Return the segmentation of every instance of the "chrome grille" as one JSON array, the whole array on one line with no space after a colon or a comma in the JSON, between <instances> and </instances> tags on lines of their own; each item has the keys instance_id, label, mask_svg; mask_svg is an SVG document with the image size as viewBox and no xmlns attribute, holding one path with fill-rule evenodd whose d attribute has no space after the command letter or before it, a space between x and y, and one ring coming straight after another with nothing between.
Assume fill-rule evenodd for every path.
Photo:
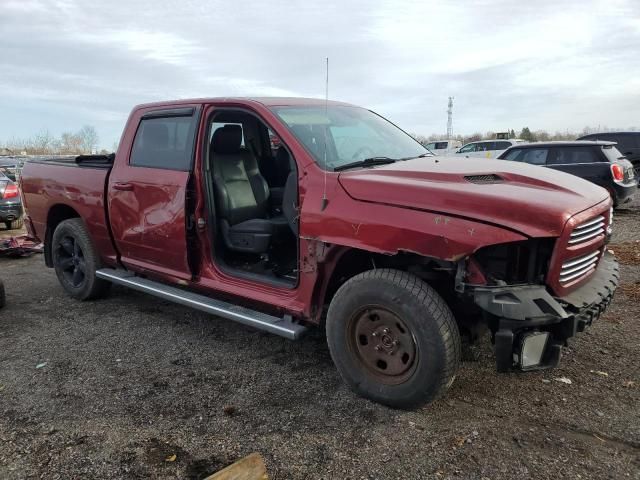
<instances>
[{"instance_id":1,"label":"chrome grille","mask_svg":"<svg viewBox=\"0 0 640 480\"><path fill-rule=\"evenodd\" d=\"M576 227L570 235L569 245L573 245L588 241L596 237L605 233L606 223L605 217L601 215L590 220Z\"/></svg>"},{"instance_id":2,"label":"chrome grille","mask_svg":"<svg viewBox=\"0 0 640 480\"><path fill-rule=\"evenodd\" d=\"M560 283L564 284L583 276L595 269L600 255L600 250L598 250L589 254L572 259L562 264L562 267L560 273Z\"/></svg>"}]
</instances>

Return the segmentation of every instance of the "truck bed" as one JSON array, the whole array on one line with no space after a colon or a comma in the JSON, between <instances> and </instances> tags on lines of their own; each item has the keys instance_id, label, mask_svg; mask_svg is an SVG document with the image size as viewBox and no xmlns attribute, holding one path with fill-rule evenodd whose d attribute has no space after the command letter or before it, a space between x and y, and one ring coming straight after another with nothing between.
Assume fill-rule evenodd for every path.
<instances>
[{"instance_id":1,"label":"truck bed","mask_svg":"<svg viewBox=\"0 0 640 480\"><path fill-rule=\"evenodd\" d=\"M91 155L69 156L39 157L31 159L28 163L35 163L54 164L64 166L72 166L84 168L103 168L110 169L112 166L115 158L115 154L110 154L106 155Z\"/></svg>"},{"instance_id":2,"label":"truck bed","mask_svg":"<svg viewBox=\"0 0 640 480\"><path fill-rule=\"evenodd\" d=\"M114 155L82 155L84 156L46 157L31 160L24 165L21 178L23 201L28 212L27 225L33 235L44 241L53 233L47 230L47 217L71 210L84 220L94 243L106 263L111 263L116 256L109 232L105 199L107 181L114 159Z\"/></svg>"}]
</instances>

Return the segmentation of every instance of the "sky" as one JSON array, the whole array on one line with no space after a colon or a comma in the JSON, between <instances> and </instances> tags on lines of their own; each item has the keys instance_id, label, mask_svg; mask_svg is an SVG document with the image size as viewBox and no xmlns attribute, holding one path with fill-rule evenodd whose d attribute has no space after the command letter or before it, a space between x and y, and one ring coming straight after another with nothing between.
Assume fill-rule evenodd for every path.
<instances>
[{"instance_id":1,"label":"sky","mask_svg":"<svg viewBox=\"0 0 640 480\"><path fill-rule=\"evenodd\" d=\"M131 107L142 102L180 98L226 96L325 96L325 57L329 57L329 97L371 108L408 131L426 135L446 132L448 96L454 96L454 133L517 130L527 125L531 130L580 131L585 126L640 129L640 0L448 0L430 1L324 0L320 2L259 0L223 1L213 0L0 0L0 141L15 137L29 137L45 129L56 136L88 124L96 127L102 147L109 149L118 141Z\"/></svg>"}]
</instances>

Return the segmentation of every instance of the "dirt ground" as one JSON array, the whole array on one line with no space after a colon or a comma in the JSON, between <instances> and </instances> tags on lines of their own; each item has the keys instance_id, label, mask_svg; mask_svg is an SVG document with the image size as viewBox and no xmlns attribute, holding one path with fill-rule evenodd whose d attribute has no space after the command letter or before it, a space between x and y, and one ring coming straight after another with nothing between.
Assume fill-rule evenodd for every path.
<instances>
[{"instance_id":1,"label":"dirt ground","mask_svg":"<svg viewBox=\"0 0 640 480\"><path fill-rule=\"evenodd\" d=\"M464 478L473 479L640 478L640 264L637 260L640 236L640 202L616 213L614 243L624 255L623 286L607 314L566 348L560 368L550 371L522 374L496 374L488 338L475 349L477 360L464 362L452 389L444 398L418 411L396 411L356 397L344 386L332 364L323 334L317 331L296 343L116 287L108 299L89 303L75 302L64 295L52 271L44 267L42 255L26 259L0 260L0 276L5 281L9 304L0 313L0 479L142 478L176 478L199 479L256 450L265 457L272 479L385 479Z\"/></svg>"}]
</instances>

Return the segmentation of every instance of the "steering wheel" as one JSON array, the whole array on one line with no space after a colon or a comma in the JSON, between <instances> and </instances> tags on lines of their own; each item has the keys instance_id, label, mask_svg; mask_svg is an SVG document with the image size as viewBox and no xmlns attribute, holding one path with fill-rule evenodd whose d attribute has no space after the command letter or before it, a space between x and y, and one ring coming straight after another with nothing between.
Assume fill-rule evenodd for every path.
<instances>
[{"instance_id":1,"label":"steering wheel","mask_svg":"<svg viewBox=\"0 0 640 480\"><path fill-rule=\"evenodd\" d=\"M362 147L361 147L353 154L352 159L355 160L361 159L368 158L375 156L375 152L369 147L368 146L364 146Z\"/></svg>"}]
</instances>

